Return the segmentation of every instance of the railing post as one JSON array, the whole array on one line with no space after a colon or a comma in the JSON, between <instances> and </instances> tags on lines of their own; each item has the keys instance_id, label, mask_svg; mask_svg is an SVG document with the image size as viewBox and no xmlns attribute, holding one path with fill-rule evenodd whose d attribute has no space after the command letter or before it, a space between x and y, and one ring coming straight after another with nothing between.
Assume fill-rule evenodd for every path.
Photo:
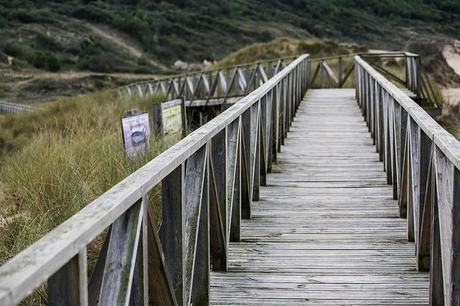
<instances>
[{"instance_id":1,"label":"railing post","mask_svg":"<svg viewBox=\"0 0 460 306\"><path fill-rule=\"evenodd\" d=\"M84 306L88 306L88 292L87 269L87 260L86 247L74 257L48 280L48 304L51 306L67 305Z\"/></svg>"},{"instance_id":2,"label":"railing post","mask_svg":"<svg viewBox=\"0 0 460 306\"><path fill-rule=\"evenodd\" d=\"M338 83L341 84L342 84L343 78L343 58L344 57L340 56L338 58Z\"/></svg>"},{"instance_id":3,"label":"railing post","mask_svg":"<svg viewBox=\"0 0 460 306\"><path fill-rule=\"evenodd\" d=\"M227 139L227 198L228 196L227 219L228 217L226 232L227 230L227 243L230 241L240 241L241 209L241 188L242 184L241 179L242 150L241 139L241 117L238 118L226 127Z\"/></svg>"},{"instance_id":4,"label":"railing post","mask_svg":"<svg viewBox=\"0 0 460 306\"><path fill-rule=\"evenodd\" d=\"M184 287L184 268L185 247L183 233L185 222L185 213L184 209L185 205L184 182L185 176L185 168L182 163L164 179L162 183L162 224L160 230L160 237L167 267L176 296L178 305L182 305L186 302Z\"/></svg>"},{"instance_id":5,"label":"railing post","mask_svg":"<svg viewBox=\"0 0 460 306\"><path fill-rule=\"evenodd\" d=\"M227 147L226 130L224 129L213 138L210 143L209 166L209 185L210 189L209 196L210 231L211 237L211 256L212 266L214 270L218 270L227 271L227 233L226 229L229 218L227 214L227 170Z\"/></svg>"}]
</instances>

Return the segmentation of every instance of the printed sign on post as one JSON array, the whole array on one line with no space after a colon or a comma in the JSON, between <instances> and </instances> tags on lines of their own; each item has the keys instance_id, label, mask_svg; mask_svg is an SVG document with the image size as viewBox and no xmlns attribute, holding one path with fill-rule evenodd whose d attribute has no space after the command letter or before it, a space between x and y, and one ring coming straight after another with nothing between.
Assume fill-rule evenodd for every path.
<instances>
[{"instance_id":1,"label":"printed sign on post","mask_svg":"<svg viewBox=\"0 0 460 306\"><path fill-rule=\"evenodd\" d=\"M145 153L149 146L150 131L149 122L149 117L148 113L136 113L138 114L127 113L129 114L121 119L123 142L128 157L133 158Z\"/></svg>"},{"instance_id":2,"label":"printed sign on post","mask_svg":"<svg viewBox=\"0 0 460 306\"><path fill-rule=\"evenodd\" d=\"M153 113L154 129L157 135L162 137L166 147L169 147L180 141L182 137L185 137L186 131L185 107L183 99L177 99L166 102L159 104L154 105L153 109Z\"/></svg>"}]
</instances>

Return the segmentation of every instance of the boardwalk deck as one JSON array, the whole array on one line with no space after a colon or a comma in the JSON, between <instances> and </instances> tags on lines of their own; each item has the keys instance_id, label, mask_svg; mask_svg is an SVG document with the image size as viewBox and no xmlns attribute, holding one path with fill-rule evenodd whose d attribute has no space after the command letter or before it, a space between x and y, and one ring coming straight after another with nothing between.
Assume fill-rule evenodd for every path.
<instances>
[{"instance_id":1,"label":"boardwalk deck","mask_svg":"<svg viewBox=\"0 0 460 306\"><path fill-rule=\"evenodd\" d=\"M211 272L211 304L315 304L428 304L429 274L417 272L414 254L414 244L407 242L406 219L400 219L397 202L392 199L392 187L386 184L386 177L367 128L354 97L354 90L344 89L309 90L305 101L301 104L273 173L267 176L267 187L261 187L260 201L253 204L253 219L242 221L241 243L231 243L229 253L229 272Z\"/></svg>"}]
</instances>

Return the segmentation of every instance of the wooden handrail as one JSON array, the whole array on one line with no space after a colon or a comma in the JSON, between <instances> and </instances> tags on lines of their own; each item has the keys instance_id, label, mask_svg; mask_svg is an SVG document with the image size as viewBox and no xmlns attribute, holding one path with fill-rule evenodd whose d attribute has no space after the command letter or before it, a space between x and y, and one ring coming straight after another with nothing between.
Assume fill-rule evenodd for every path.
<instances>
[{"instance_id":1,"label":"wooden handrail","mask_svg":"<svg viewBox=\"0 0 460 306\"><path fill-rule=\"evenodd\" d=\"M182 97L187 101L209 99L224 98L225 103L226 97L233 96L243 96L255 89L270 78L280 71L292 58L280 58L280 59L264 61L255 63L245 64L194 73L169 77L161 79L138 82L123 86L118 89L121 94L129 96L135 95L142 96L152 95L156 93L160 93L165 95L171 99Z\"/></svg>"},{"instance_id":2,"label":"wooden handrail","mask_svg":"<svg viewBox=\"0 0 460 306\"><path fill-rule=\"evenodd\" d=\"M127 305L132 298L139 303L148 303L149 295L153 302L167 305L206 304L208 300L210 260L214 270L226 270L228 243L239 239L240 219L251 217L251 202L258 199L258 188L264 182L294 116L296 110L307 88L308 55L302 55L267 81L224 112L130 175L55 229L0 267L0 305L15 305L43 283L48 282L48 300L51 305L92 305L98 296L99 305ZM152 224L147 195L158 183L162 183L163 221L159 234ZM94 274L88 283L86 247L106 230L110 230L97 262Z\"/></svg>"},{"instance_id":3,"label":"wooden handrail","mask_svg":"<svg viewBox=\"0 0 460 306\"><path fill-rule=\"evenodd\" d=\"M357 99L375 142L381 158L384 162L388 183L393 184L394 198L399 200L400 216L408 218L408 239L415 242L416 247L417 269L423 271L430 270L430 305L460 305L460 279L458 273L460 266L460 184L460 142L439 125L433 118L403 92L379 73L361 58L357 55L354 59L356 67L355 72L357 88Z\"/></svg>"}]
</instances>

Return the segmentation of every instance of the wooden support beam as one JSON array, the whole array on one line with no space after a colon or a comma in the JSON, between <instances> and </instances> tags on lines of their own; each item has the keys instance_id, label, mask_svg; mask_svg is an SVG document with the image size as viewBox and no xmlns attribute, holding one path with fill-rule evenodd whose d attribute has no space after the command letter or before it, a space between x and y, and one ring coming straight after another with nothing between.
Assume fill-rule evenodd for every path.
<instances>
[{"instance_id":1,"label":"wooden support beam","mask_svg":"<svg viewBox=\"0 0 460 306\"><path fill-rule=\"evenodd\" d=\"M88 293L87 288L88 284L87 279L87 259L86 248L81 251L48 280L48 302L50 306L70 305L81 306L88 306Z\"/></svg>"},{"instance_id":2,"label":"wooden support beam","mask_svg":"<svg viewBox=\"0 0 460 306\"><path fill-rule=\"evenodd\" d=\"M432 143L425 133L421 132L420 137L420 166L419 175L420 205L419 226L418 230L419 234L416 243L417 253L416 251L417 263L417 269L420 271L428 271L430 264L430 239L431 217L431 208L432 206L430 202L432 200L431 191L432 149L433 151Z\"/></svg>"},{"instance_id":3,"label":"wooden support beam","mask_svg":"<svg viewBox=\"0 0 460 306\"><path fill-rule=\"evenodd\" d=\"M223 139L223 143L216 138L213 139L211 152L209 157L208 170L209 194L209 210L211 246L211 265L214 271L227 271L227 250L226 223L228 219L226 215L227 211L226 202L226 179L224 174L226 167L225 162L222 162L222 159L218 157L219 153L222 153L222 148L226 147L225 130L219 134ZM219 174L215 169L216 164L220 172ZM223 165L224 167L223 172L221 166ZM216 139L216 143L214 143L214 139ZM221 161L220 165L217 161ZM225 161L226 156L223 156ZM223 201L224 205L221 204Z\"/></svg>"},{"instance_id":4,"label":"wooden support beam","mask_svg":"<svg viewBox=\"0 0 460 306\"><path fill-rule=\"evenodd\" d=\"M143 211L141 201L139 201L133 206L114 223L112 227L105 265L104 274L99 302L99 305L127 305L130 301L131 292L140 236L143 217Z\"/></svg>"},{"instance_id":5,"label":"wooden support beam","mask_svg":"<svg viewBox=\"0 0 460 306\"><path fill-rule=\"evenodd\" d=\"M185 202L184 185L185 167L181 163L177 168L170 173L162 182L162 224L160 230L160 238L167 267L175 294L178 306L185 304L184 275L185 264L184 259L185 255L183 230L185 225Z\"/></svg>"},{"instance_id":6,"label":"wooden support beam","mask_svg":"<svg viewBox=\"0 0 460 306\"><path fill-rule=\"evenodd\" d=\"M239 241L240 239L241 200L241 149L240 138L241 132L240 128L241 122L240 117L226 127L227 139L227 204L228 202L227 212L227 245L229 241Z\"/></svg>"},{"instance_id":7,"label":"wooden support beam","mask_svg":"<svg viewBox=\"0 0 460 306\"><path fill-rule=\"evenodd\" d=\"M174 289L170 275L171 272L168 270L164 251L156 227L154 219L154 214L151 208L147 206L147 227L146 229L147 233L148 265L148 289L150 300L154 305L163 305L167 306L178 305Z\"/></svg>"},{"instance_id":8,"label":"wooden support beam","mask_svg":"<svg viewBox=\"0 0 460 306\"><path fill-rule=\"evenodd\" d=\"M197 241L198 239L203 197L204 193L207 201L208 187L206 157L208 155L206 145L197 151L187 160L185 173L184 188L187 192L184 204L184 225L183 229L184 245L184 281L185 305L191 304L193 284L195 269L195 263L197 248Z\"/></svg>"}]
</instances>

